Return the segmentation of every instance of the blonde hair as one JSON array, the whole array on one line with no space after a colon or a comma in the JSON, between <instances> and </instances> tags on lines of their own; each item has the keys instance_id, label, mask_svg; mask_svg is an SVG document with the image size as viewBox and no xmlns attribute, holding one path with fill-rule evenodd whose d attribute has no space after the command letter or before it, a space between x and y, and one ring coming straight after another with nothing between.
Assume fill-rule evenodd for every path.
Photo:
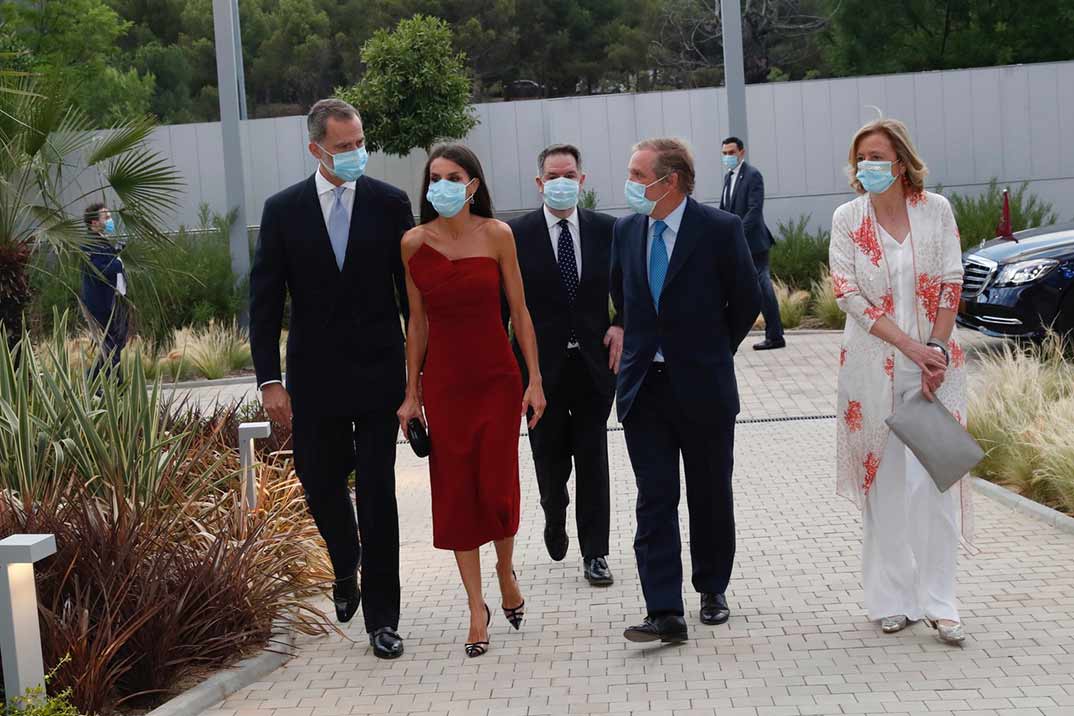
<instances>
[{"instance_id":1,"label":"blonde hair","mask_svg":"<svg viewBox=\"0 0 1074 716\"><path fill-rule=\"evenodd\" d=\"M692 153L687 143L683 140L676 138L652 138L641 141L634 145L633 151L650 150L656 152L657 156L654 163L654 170L657 175L664 177L674 173L680 176L680 187L686 195L692 194L695 186L695 171Z\"/></svg>"},{"instance_id":2,"label":"blonde hair","mask_svg":"<svg viewBox=\"0 0 1074 716\"><path fill-rule=\"evenodd\" d=\"M889 118L880 118L866 124L857 131L850 146L847 169L850 185L860 195L866 191L856 177L858 168L857 153L858 146L865 137L878 133L885 135L894 147L897 159L904 166L903 183L908 195L924 192L928 169L915 147L905 124L898 120Z\"/></svg>"}]
</instances>

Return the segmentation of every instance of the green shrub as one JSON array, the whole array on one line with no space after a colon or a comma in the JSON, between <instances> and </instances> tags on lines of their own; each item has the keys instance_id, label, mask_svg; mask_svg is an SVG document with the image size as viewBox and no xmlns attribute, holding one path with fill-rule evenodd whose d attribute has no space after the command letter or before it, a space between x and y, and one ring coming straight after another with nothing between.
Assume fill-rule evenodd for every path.
<instances>
[{"instance_id":1,"label":"green shrub","mask_svg":"<svg viewBox=\"0 0 1074 716\"><path fill-rule=\"evenodd\" d=\"M221 229L218 217L197 231L180 230L168 245L129 244L122 253L128 280L132 331L156 345L168 343L176 329L207 326L211 321L230 323L241 309L247 289L245 281L236 287L233 277L227 233ZM31 276L35 297L31 310L31 325L37 336L47 335L51 330L54 311L80 318L81 256L73 255L60 260L53 256L43 256L35 259ZM69 325L73 331L81 328L81 320L72 320Z\"/></svg>"},{"instance_id":2,"label":"green shrub","mask_svg":"<svg viewBox=\"0 0 1074 716\"><path fill-rule=\"evenodd\" d=\"M592 210L597 208L599 201L598 196L596 191L592 189L585 189L580 194L578 203L578 207Z\"/></svg>"},{"instance_id":3,"label":"green shrub","mask_svg":"<svg viewBox=\"0 0 1074 716\"><path fill-rule=\"evenodd\" d=\"M964 196L953 192L949 197L961 237L963 251L995 236L996 227L1001 218L1003 195L997 181L994 177L985 192L976 196ZM1012 228L1016 231L1056 223L1058 218L1051 204L1043 201L1029 191L1029 182L1024 183L1010 192L1009 199ZM938 186L937 191L942 193L943 187Z\"/></svg>"},{"instance_id":4,"label":"green shrub","mask_svg":"<svg viewBox=\"0 0 1074 716\"><path fill-rule=\"evenodd\" d=\"M804 289L820 279L822 271L828 264L828 250L830 239L830 232L822 229L812 233L807 229L811 216L805 215L788 223L780 222L777 231L776 244L771 248L770 261L772 275L792 287Z\"/></svg>"},{"instance_id":5,"label":"green shrub","mask_svg":"<svg viewBox=\"0 0 1074 716\"><path fill-rule=\"evenodd\" d=\"M845 325L846 315L837 303L835 292L831 280L830 272L825 267L820 279L812 283L812 301L811 312L813 317L821 327L828 329L843 329Z\"/></svg>"},{"instance_id":6,"label":"green shrub","mask_svg":"<svg viewBox=\"0 0 1074 716\"><path fill-rule=\"evenodd\" d=\"M773 281L773 286L778 302L781 322L785 329L792 329L800 327L808 311L810 300L809 292L791 287L778 279Z\"/></svg>"},{"instance_id":7,"label":"green shrub","mask_svg":"<svg viewBox=\"0 0 1074 716\"><path fill-rule=\"evenodd\" d=\"M1070 436L1074 431L1074 368L1066 361L1061 340L1053 334L1042 344L1024 348L1011 343L981 358L971 384L967 427L986 452L986 457L975 469L976 474L1043 504L1074 514L1074 451L1070 444Z\"/></svg>"},{"instance_id":8,"label":"green shrub","mask_svg":"<svg viewBox=\"0 0 1074 716\"><path fill-rule=\"evenodd\" d=\"M57 553L36 567L43 660L56 668L48 689L59 694L70 688L70 701L84 714L113 714L122 705L127 713L145 713L192 679L225 666L266 644L277 623L310 635L323 634L333 628L316 606L332 573L288 455L271 455L259 444L257 510L245 509L237 445L237 408L185 409L145 377L137 360L122 386L104 373L94 379L70 361L63 318L59 318L52 339L39 348L23 339L17 364L5 341L0 341L0 537L18 533L55 534ZM49 701L29 716L75 716L61 701Z\"/></svg>"}]
</instances>

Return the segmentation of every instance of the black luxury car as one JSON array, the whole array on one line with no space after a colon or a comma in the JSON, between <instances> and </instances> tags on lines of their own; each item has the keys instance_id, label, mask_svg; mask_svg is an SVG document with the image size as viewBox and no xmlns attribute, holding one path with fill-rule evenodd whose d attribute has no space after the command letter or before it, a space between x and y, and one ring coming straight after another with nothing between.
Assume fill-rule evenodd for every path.
<instances>
[{"instance_id":1,"label":"black luxury car","mask_svg":"<svg viewBox=\"0 0 1074 716\"><path fill-rule=\"evenodd\" d=\"M1023 230L1014 234L1016 240L992 239L965 252L962 257L965 272L963 294L957 319L958 324L990 336L1035 339L1042 338L1050 326L1064 335L1074 331L1074 234L1074 223Z\"/></svg>"}]
</instances>

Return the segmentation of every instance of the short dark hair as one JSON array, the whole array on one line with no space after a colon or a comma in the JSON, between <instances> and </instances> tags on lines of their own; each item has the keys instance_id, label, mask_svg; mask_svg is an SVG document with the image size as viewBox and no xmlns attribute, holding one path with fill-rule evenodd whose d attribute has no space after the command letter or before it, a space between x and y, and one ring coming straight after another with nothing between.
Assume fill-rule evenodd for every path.
<instances>
[{"instance_id":1,"label":"short dark hair","mask_svg":"<svg viewBox=\"0 0 1074 716\"><path fill-rule=\"evenodd\" d=\"M351 104L336 98L318 100L311 108L307 117L307 124L310 141L314 143L320 143L326 135L328 118L333 118L341 120L360 119L358 111Z\"/></svg>"},{"instance_id":2,"label":"short dark hair","mask_svg":"<svg viewBox=\"0 0 1074 716\"><path fill-rule=\"evenodd\" d=\"M87 230L93 222L99 220L101 211L107 208L106 204L102 202L94 202L87 206L84 211L84 220Z\"/></svg>"},{"instance_id":3,"label":"short dark hair","mask_svg":"<svg viewBox=\"0 0 1074 716\"><path fill-rule=\"evenodd\" d=\"M724 145L732 143L735 144L740 151L744 148L744 144L742 140L735 136L729 136L723 140L722 144Z\"/></svg>"},{"instance_id":4,"label":"short dark hair","mask_svg":"<svg viewBox=\"0 0 1074 716\"><path fill-rule=\"evenodd\" d=\"M569 155L573 157L579 170L581 169L582 163L580 150L574 145L563 143L550 145L540 152L537 159L539 173L543 175L545 160L550 156L561 154Z\"/></svg>"},{"instance_id":5,"label":"short dark hair","mask_svg":"<svg viewBox=\"0 0 1074 716\"><path fill-rule=\"evenodd\" d=\"M459 165L471 180L475 178L479 179L479 185L472 198L473 203L470 209L471 214L487 218L494 218L494 211L488 186L478 156L468 147L460 143L443 143L435 146L430 153L423 174L423 182L421 192L420 223L425 224L435 220L439 215L427 197L430 180L430 168L433 161L438 158L444 158Z\"/></svg>"}]
</instances>

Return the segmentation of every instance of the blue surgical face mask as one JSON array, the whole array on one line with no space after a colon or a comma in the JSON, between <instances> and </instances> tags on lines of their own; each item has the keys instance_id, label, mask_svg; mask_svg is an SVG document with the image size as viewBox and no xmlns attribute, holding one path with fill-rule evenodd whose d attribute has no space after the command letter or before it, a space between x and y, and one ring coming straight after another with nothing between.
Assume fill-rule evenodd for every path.
<instances>
[{"instance_id":1,"label":"blue surgical face mask","mask_svg":"<svg viewBox=\"0 0 1074 716\"><path fill-rule=\"evenodd\" d=\"M104 223L104 227L103 229L105 234L110 235L115 234L115 224L113 218L108 218Z\"/></svg>"},{"instance_id":2,"label":"blue surgical face mask","mask_svg":"<svg viewBox=\"0 0 1074 716\"><path fill-rule=\"evenodd\" d=\"M880 194L889 189L894 182L896 177L892 173L892 161L858 161L858 169L856 177L866 191L873 194Z\"/></svg>"},{"instance_id":3,"label":"blue surgical face mask","mask_svg":"<svg viewBox=\"0 0 1074 716\"><path fill-rule=\"evenodd\" d=\"M473 179L466 183L456 182L446 179L442 179L429 185L426 196L427 199L440 216L450 218L459 213L467 201L467 187L475 180Z\"/></svg>"},{"instance_id":4,"label":"blue surgical face mask","mask_svg":"<svg viewBox=\"0 0 1074 716\"><path fill-rule=\"evenodd\" d=\"M576 206L580 190L580 183L576 180L564 177L545 181L543 185L543 194L545 203L549 208L557 210L568 210Z\"/></svg>"},{"instance_id":5,"label":"blue surgical face mask","mask_svg":"<svg viewBox=\"0 0 1074 716\"><path fill-rule=\"evenodd\" d=\"M722 155L721 160L725 170L729 171L734 170L738 166L739 160L738 155Z\"/></svg>"},{"instance_id":6,"label":"blue surgical face mask","mask_svg":"<svg viewBox=\"0 0 1074 716\"><path fill-rule=\"evenodd\" d=\"M646 190L650 187L666 178L666 176L647 185L645 185L629 180L625 183L625 195L628 206L634 211L639 214L646 215L650 215L658 202L665 197L670 192L670 188L657 200L648 199L645 195Z\"/></svg>"},{"instance_id":7,"label":"blue surgical face mask","mask_svg":"<svg viewBox=\"0 0 1074 716\"><path fill-rule=\"evenodd\" d=\"M364 146L353 150L332 155L328 150L318 144L318 146L332 157L334 165L330 167L321 159L321 164L338 178L345 182L355 181L363 175L368 159L368 153Z\"/></svg>"}]
</instances>

